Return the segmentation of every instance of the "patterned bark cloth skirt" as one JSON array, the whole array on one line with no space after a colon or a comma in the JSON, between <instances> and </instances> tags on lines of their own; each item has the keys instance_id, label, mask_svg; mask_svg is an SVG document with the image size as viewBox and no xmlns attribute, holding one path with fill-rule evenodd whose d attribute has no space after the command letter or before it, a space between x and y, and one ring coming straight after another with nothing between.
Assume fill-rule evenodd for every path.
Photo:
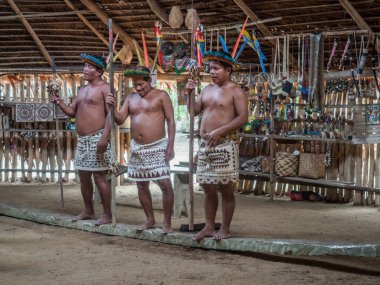
<instances>
[{"instance_id":1,"label":"patterned bark cloth skirt","mask_svg":"<svg viewBox=\"0 0 380 285\"><path fill-rule=\"evenodd\" d=\"M134 140L132 140L131 145L130 159L128 166L128 172L129 180L134 181L145 181L158 180L168 178L170 178L170 170L169 163L165 159L165 154L168 144L167 137L159 140L152 143L146 144L139 144Z\"/></svg>"},{"instance_id":2,"label":"patterned bark cloth skirt","mask_svg":"<svg viewBox=\"0 0 380 285\"><path fill-rule=\"evenodd\" d=\"M227 184L231 182L237 182L239 177L239 149L237 140L232 136L228 136L221 139L219 145L212 147L207 146L207 140L201 139L198 152L197 175L197 182L201 184Z\"/></svg>"},{"instance_id":3,"label":"patterned bark cloth skirt","mask_svg":"<svg viewBox=\"0 0 380 285\"><path fill-rule=\"evenodd\" d=\"M85 136L78 136L78 140L75 154L74 165L77 170L94 171L102 171L110 169L109 163L111 156L111 149L110 142L108 142L107 149L103 154L97 153L97 144L102 134L103 130L99 130L99 131L89 135Z\"/></svg>"}]
</instances>

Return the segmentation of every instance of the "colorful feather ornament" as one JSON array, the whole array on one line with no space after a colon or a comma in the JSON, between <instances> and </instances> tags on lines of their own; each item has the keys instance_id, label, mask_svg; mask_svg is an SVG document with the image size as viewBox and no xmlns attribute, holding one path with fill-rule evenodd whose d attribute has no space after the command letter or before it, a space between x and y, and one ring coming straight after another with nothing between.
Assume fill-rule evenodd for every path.
<instances>
[{"instance_id":1,"label":"colorful feather ornament","mask_svg":"<svg viewBox=\"0 0 380 285\"><path fill-rule=\"evenodd\" d=\"M228 48L224 39L222 35L219 34L220 44L221 42L224 52L225 52L229 54L230 54Z\"/></svg>"},{"instance_id":2,"label":"colorful feather ornament","mask_svg":"<svg viewBox=\"0 0 380 285\"><path fill-rule=\"evenodd\" d=\"M249 18L248 15L244 23L237 39L232 53L232 58L235 58L236 53L242 36L243 35L243 31L245 30L246 25Z\"/></svg>"},{"instance_id":3,"label":"colorful feather ornament","mask_svg":"<svg viewBox=\"0 0 380 285\"><path fill-rule=\"evenodd\" d=\"M144 57L144 65L145 67L149 67L149 63L148 54L145 38L144 32L142 32L142 41L143 45Z\"/></svg>"}]
</instances>

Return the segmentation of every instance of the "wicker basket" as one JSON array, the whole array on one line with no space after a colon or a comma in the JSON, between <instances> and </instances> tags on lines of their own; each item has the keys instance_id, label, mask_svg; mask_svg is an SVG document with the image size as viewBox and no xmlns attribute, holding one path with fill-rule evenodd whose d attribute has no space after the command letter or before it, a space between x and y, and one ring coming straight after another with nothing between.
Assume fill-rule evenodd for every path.
<instances>
[{"instance_id":1,"label":"wicker basket","mask_svg":"<svg viewBox=\"0 0 380 285\"><path fill-rule=\"evenodd\" d=\"M176 29L181 27L183 23L184 19L183 15L179 7L177 6L173 6L171 9L169 16L169 23L172 28Z\"/></svg>"},{"instance_id":2,"label":"wicker basket","mask_svg":"<svg viewBox=\"0 0 380 285\"><path fill-rule=\"evenodd\" d=\"M197 14L196 10L191 8L190 10L189 8L185 19L185 23L186 27L190 30L196 29L197 28L199 23L200 23L200 20Z\"/></svg>"},{"instance_id":3,"label":"wicker basket","mask_svg":"<svg viewBox=\"0 0 380 285\"><path fill-rule=\"evenodd\" d=\"M298 176L308 178L316 179L321 178L325 178L326 171L325 168L325 154L307 153L302 153L300 154L299 165L299 169Z\"/></svg>"},{"instance_id":4,"label":"wicker basket","mask_svg":"<svg viewBox=\"0 0 380 285\"><path fill-rule=\"evenodd\" d=\"M277 152L276 155L275 169L275 173L279 176L297 176L298 168L298 156L292 154L287 152Z\"/></svg>"}]
</instances>

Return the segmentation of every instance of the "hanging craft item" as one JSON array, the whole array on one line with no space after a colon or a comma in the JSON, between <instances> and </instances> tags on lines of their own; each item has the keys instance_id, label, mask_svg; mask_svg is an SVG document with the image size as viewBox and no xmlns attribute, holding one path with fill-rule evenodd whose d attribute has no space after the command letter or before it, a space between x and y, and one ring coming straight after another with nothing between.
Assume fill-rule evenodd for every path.
<instances>
[{"instance_id":1,"label":"hanging craft item","mask_svg":"<svg viewBox=\"0 0 380 285\"><path fill-rule=\"evenodd\" d=\"M21 104L16 104L16 122L34 122L35 118L35 111L34 104L23 103Z\"/></svg>"},{"instance_id":2,"label":"hanging craft item","mask_svg":"<svg viewBox=\"0 0 380 285\"><path fill-rule=\"evenodd\" d=\"M161 31L162 25L160 21L157 21L155 22L154 31L156 42L156 46L157 44L156 51L155 58L154 58L151 70L151 72L152 74L155 69L155 67L157 63L158 58L161 56L162 59L162 52L160 48L162 43L162 35Z\"/></svg>"},{"instance_id":3,"label":"hanging craft item","mask_svg":"<svg viewBox=\"0 0 380 285\"><path fill-rule=\"evenodd\" d=\"M356 97L360 97L360 91L358 82L355 77L354 72L354 70L352 62L353 61L352 52L350 48L350 44L351 40L350 40L346 42L350 43L349 44L347 50L349 57L349 64L351 72L352 81L355 86L356 92ZM356 98L354 97L350 97L354 100ZM353 41L355 40L354 38Z\"/></svg>"},{"instance_id":4,"label":"hanging craft item","mask_svg":"<svg viewBox=\"0 0 380 285\"><path fill-rule=\"evenodd\" d=\"M172 28L177 29L181 27L183 23L184 19L183 20L183 15L179 7L177 6L173 6L169 14L169 24Z\"/></svg>"},{"instance_id":5,"label":"hanging craft item","mask_svg":"<svg viewBox=\"0 0 380 285\"><path fill-rule=\"evenodd\" d=\"M185 18L185 23L186 27L190 30L195 30L198 25L199 25L200 21L199 17L195 9L191 8L189 8L187 14Z\"/></svg>"},{"instance_id":6,"label":"hanging craft item","mask_svg":"<svg viewBox=\"0 0 380 285\"><path fill-rule=\"evenodd\" d=\"M304 39L302 36L302 51L301 48L301 38L299 35L298 40L298 58L297 63L298 67L297 86L296 93L296 97L301 97L302 95L302 88L303 78L304 54ZM301 61L300 59L301 57Z\"/></svg>"},{"instance_id":7,"label":"hanging craft item","mask_svg":"<svg viewBox=\"0 0 380 285\"><path fill-rule=\"evenodd\" d=\"M277 38L276 41L275 51L274 66L273 72L269 78L269 84L271 92L272 95L277 96L281 94L281 90L282 84L280 66L280 52L279 47L280 45L279 38Z\"/></svg>"},{"instance_id":8,"label":"hanging craft item","mask_svg":"<svg viewBox=\"0 0 380 285\"><path fill-rule=\"evenodd\" d=\"M198 63L201 69L203 68L203 67L204 47L205 43L203 35L204 28L203 25L199 24L195 33L195 42L197 50L197 57Z\"/></svg>"},{"instance_id":9,"label":"hanging craft item","mask_svg":"<svg viewBox=\"0 0 380 285\"><path fill-rule=\"evenodd\" d=\"M162 64L161 64L164 70L168 72L173 70L174 62L174 46L173 42L167 41L166 41L162 44L161 48L162 52Z\"/></svg>"},{"instance_id":10,"label":"hanging craft item","mask_svg":"<svg viewBox=\"0 0 380 285\"><path fill-rule=\"evenodd\" d=\"M372 63L372 70L376 87L377 87L378 92L380 92L380 89L377 75L376 64L376 55L377 37L379 36L375 35L374 37L374 41L373 45L371 61ZM374 97L376 97L375 95ZM376 92L375 93L376 95Z\"/></svg>"},{"instance_id":11,"label":"hanging craft item","mask_svg":"<svg viewBox=\"0 0 380 285\"><path fill-rule=\"evenodd\" d=\"M310 36L310 55L309 76L309 95L308 100L309 104L312 104L314 100L317 96L315 96L316 91L317 93L318 75L318 70L319 62L318 60L320 52L320 45L321 35L319 34L313 35L315 34L311 35Z\"/></svg>"},{"instance_id":12,"label":"hanging craft item","mask_svg":"<svg viewBox=\"0 0 380 285\"><path fill-rule=\"evenodd\" d=\"M38 122L46 122L53 121L54 119L54 111L53 113L54 105L52 104L41 103L39 104L35 104L35 121Z\"/></svg>"},{"instance_id":13,"label":"hanging craft item","mask_svg":"<svg viewBox=\"0 0 380 285\"><path fill-rule=\"evenodd\" d=\"M174 49L174 59L175 57L174 68L174 69L177 75L185 71L187 63L189 58L190 50L190 45L183 42L179 42L175 44Z\"/></svg>"},{"instance_id":14,"label":"hanging craft item","mask_svg":"<svg viewBox=\"0 0 380 285\"><path fill-rule=\"evenodd\" d=\"M364 68L366 60L366 58L368 54L368 44L366 49L365 47L364 49L364 36L362 36L361 41L360 52L359 59L358 70L357 74L359 78L363 73ZM369 40L368 43L369 45Z\"/></svg>"},{"instance_id":15,"label":"hanging craft item","mask_svg":"<svg viewBox=\"0 0 380 285\"><path fill-rule=\"evenodd\" d=\"M343 54L342 55L339 65L339 70L342 70L343 68L344 61L346 57L350 46L351 38L350 36L349 36L346 43Z\"/></svg>"},{"instance_id":16,"label":"hanging craft item","mask_svg":"<svg viewBox=\"0 0 380 285\"><path fill-rule=\"evenodd\" d=\"M337 40L335 39L334 39L333 47L330 55L329 60L327 64L327 67L326 71L328 72L331 66L333 57L335 56L337 44Z\"/></svg>"},{"instance_id":17,"label":"hanging craft item","mask_svg":"<svg viewBox=\"0 0 380 285\"><path fill-rule=\"evenodd\" d=\"M380 105L367 105L365 110L365 114L366 124L369 125L379 125L380 123Z\"/></svg>"}]
</instances>

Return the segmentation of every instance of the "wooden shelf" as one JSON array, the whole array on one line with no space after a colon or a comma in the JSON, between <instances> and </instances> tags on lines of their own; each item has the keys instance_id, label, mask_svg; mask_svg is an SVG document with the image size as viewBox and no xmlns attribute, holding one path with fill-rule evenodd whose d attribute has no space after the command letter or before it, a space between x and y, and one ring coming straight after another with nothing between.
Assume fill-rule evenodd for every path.
<instances>
[{"instance_id":1,"label":"wooden shelf","mask_svg":"<svg viewBox=\"0 0 380 285\"><path fill-rule=\"evenodd\" d=\"M327 142L346 143L352 143L352 140L344 139L332 139L316 137L300 136L281 136L275 135L272 137L276 140L280 140L299 141L323 141ZM260 135L254 134L238 133L238 136L242 137L251 138L270 138L270 135Z\"/></svg>"},{"instance_id":2,"label":"wooden shelf","mask_svg":"<svg viewBox=\"0 0 380 285\"><path fill-rule=\"evenodd\" d=\"M258 172L254 172L242 170L239 170L239 175L248 176L252 176L261 177L270 178L270 174L268 173Z\"/></svg>"}]
</instances>

